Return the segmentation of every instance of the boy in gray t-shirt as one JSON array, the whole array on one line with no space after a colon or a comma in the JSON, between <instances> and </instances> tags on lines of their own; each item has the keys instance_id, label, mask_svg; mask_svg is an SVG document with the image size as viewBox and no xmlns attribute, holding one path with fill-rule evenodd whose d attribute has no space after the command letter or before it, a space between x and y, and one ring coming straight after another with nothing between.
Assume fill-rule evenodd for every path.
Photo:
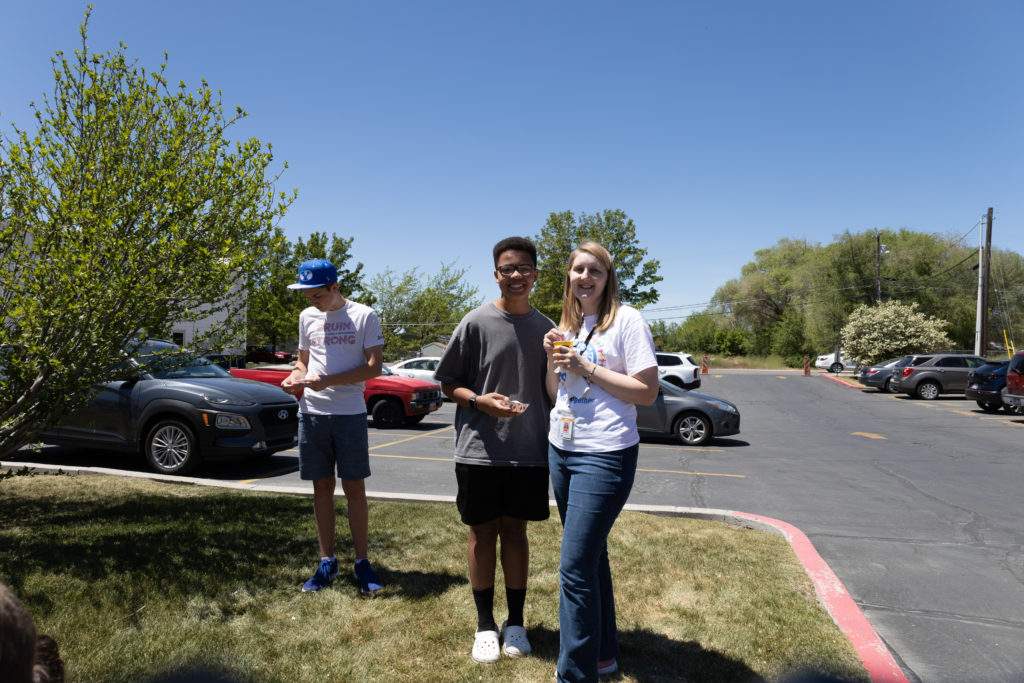
<instances>
[{"instance_id":1,"label":"boy in gray t-shirt","mask_svg":"<svg viewBox=\"0 0 1024 683\"><path fill-rule=\"evenodd\" d=\"M435 374L446 395L457 403L455 459L458 488L457 504L462 520L469 528L469 575L479 622L472 651L474 661L495 662L502 651L509 656L525 656L531 651L523 619L528 571L527 522L548 519L547 433L550 401L545 389L546 358L542 337L555 325L529 304L529 294L536 280L536 248L527 238L513 237L500 241L493 249L496 281L501 293L498 299L473 310L463 318L448 345ZM499 536L509 615L500 632L493 616L494 583Z\"/></svg>"}]
</instances>

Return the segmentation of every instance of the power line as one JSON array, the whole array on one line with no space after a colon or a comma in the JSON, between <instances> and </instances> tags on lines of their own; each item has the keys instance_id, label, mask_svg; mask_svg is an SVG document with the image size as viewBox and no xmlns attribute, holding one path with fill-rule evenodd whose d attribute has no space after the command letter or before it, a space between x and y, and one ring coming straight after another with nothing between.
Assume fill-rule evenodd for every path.
<instances>
[{"instance_id":1,"label":"power line","mask_svg":"<svg viewBox=\"0 0 1024 683\"><path fill-rule=\"evenodd\" d=\"M973 225L959 238L955 241L951 242L951 246L954 245L958 245L962 244L963 240L982 224L985 219L986 218L982 217Z\"/></svg>"}]
</instances>

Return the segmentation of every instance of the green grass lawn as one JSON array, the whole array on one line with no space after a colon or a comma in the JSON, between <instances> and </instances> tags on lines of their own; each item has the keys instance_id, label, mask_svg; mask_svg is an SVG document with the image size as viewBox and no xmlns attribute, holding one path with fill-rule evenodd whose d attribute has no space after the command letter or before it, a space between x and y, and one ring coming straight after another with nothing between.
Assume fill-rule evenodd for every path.
<instances>
[{"instance_id":1,"label":"green grass lawn","mask_svg":"<svg viewBox=\"0 0 1024 683\"><path fill-rule=\"evenodd\" d=\"M10 585L32 611L40 631L57 638L71 681L133 681L186 666L212 667L252 681L406 681L551 681L557 652L557 563L560 526L556 519L530 525L532 561L526 620L536 656L479 666L468 657L476 620L465 572L465 533L453 505L371 501L371 548L388 588L377 599L359 599L353 583L343 580L319 594L301 594L298 587L315 566L316 555L310 498L95 476L35 475L0 480L0 579ZM799 667L858 680L867 678L850 646L815 600L812 587L782 537L710 522L625 512L614 529L610 542L621 635L623 680L741 681L775 677ZM351 555L343 519L339 557ZM497 619L504 617L503 591L498 590Z\"/></svg>"},{"instance_id":2,"label":"green grass lawn","mask_svg":"<svg viewBox=\"0 0 1024 683\"><path fill-rule=\"evenodd\" d=\"M733 369L786 369L787 367L782 356L770 355L768 356L713 356L711 359L711 370L726 368ZM696 355L693 357L700 363L700 357Z\"/></svg>"}]
</instances>

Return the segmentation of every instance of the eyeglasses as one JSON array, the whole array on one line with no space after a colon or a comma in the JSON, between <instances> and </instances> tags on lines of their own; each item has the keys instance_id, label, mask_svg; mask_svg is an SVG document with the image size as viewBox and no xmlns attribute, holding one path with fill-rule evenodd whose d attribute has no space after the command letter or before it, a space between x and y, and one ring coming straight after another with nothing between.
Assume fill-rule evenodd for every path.
<instances>
[{"instance_id":1,"label":"eyeglasses","mask_svg":"<svg viewBox=\"0 0 1024 683\"><path fill-rule=\"evenodd\" d=\"M536 272L537 269L534 266L525 264L521 264L517 265L505 265L501 266L496 269L501 276L506 278L510 277L517 272L523 276L528 276Z\"/></svg>"}]
</instances>

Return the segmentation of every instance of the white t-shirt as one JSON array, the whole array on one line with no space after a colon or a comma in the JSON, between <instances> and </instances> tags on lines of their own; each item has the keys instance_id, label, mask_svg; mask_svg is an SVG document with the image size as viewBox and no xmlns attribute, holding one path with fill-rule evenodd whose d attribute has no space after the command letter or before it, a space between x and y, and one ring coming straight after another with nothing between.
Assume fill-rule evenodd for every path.
<instances>
[{"instance_id":1,"label":"white t-shirt","mask_svg":"<svg viewBox=\"0 0 1024 683\"><path fill-rule=\"evenodd\" d=\"M636 406L611 395L595 383L588 385L584 377L570 373L561 373L555 405L550 414L549 442L560 449L577 452L600 452L620 450L639 443ZM595 325L597 316L585 316L582 327L575 340L575 349L582 357L607 369L630 376L648 368L657 366L653 339L648 325L636 309L623 305L619 310L613 323L604 333L595 332L588 345L583 346L588 334ZM575 418L572 440L561 439L561 420L568 408Z\"/></svg>"},{"instance_id":2,"label":"white t-shirt","mask_svg":"<svg viewBox=\"0 0 1024 683\"><path fill-rule=\"evenodd\" d=\"M299 349L309 353L307 372L321 376L344 372L358 367L366 362L364 349L384 345L384 340L378 315L369 307L350 300L339 310L324 312L312 306L302 311L299 320ZM307 387L300 401L300 413L318 415L353 415L367 412L363 395L364 382L350 384L333 386L321 391L314 391Z\"/></svg>"}]
</instances>

